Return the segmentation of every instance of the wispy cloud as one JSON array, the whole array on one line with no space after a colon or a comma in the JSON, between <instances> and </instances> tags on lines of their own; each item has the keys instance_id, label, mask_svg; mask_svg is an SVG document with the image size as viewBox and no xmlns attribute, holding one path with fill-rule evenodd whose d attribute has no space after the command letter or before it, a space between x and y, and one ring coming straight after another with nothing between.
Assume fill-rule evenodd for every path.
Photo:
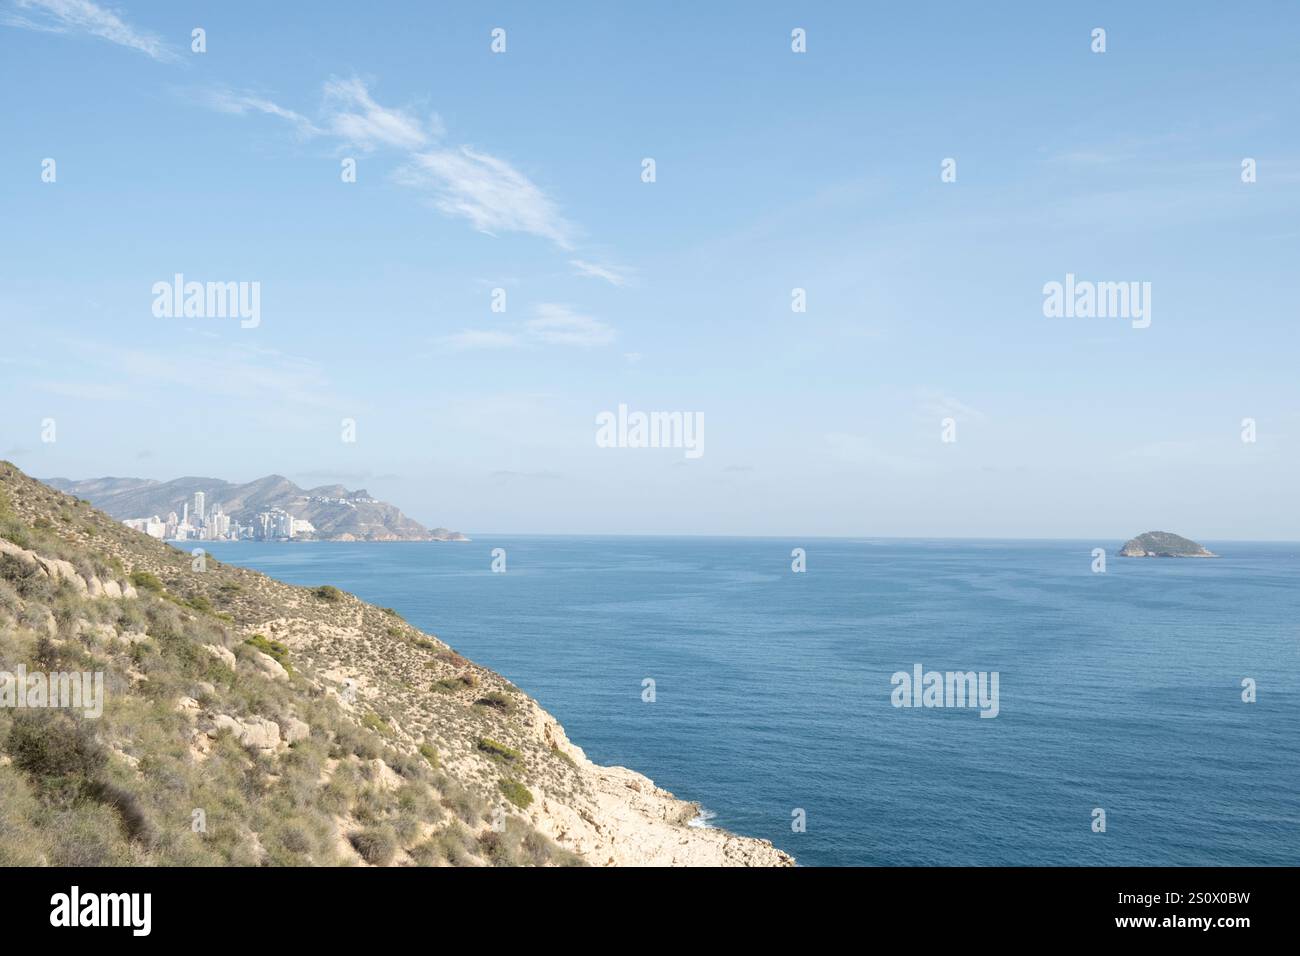
<instances>
[{"instance_id":1,"label":"wispy cloud","mask_svg":"<svg viewBox=\"0 0 1300 956\"><path fill-rule=\"evenodd\" d=\"M573 312L569 307L557 304L542 304L537 307L538 316L526 323L527 332L539 341L549 344L575 346L587 348L610 344L615 338L614 330L607 324L597 319Z\"/></svg>"},{"instance_id":2,"label":"wispy cloud","mask_svg":"<svg viewBox=\"0 0 1300 956\"><path fill-rule=\"evenodd\" d=\"M200 95L201 101L214 110L232 115L244 115L250 113L260 113L283 119L289 122L305 135L314 135L320 132L319 128L304 116L292 110L282 107L270 100L253 93L235 91L227 89L203 91Z\"/></svg>"},{"instance_id":3,"label":"wispy cloud","mask_svg":"<svg viewBox=\"0 0 1300 956\"><path fill-rule=\"evenodd\" d=\"M622 287L628 284L630 280L624 271L608 266L593 263L580 259L570 259L570 265L574 267L576 275L602 279L617 287Z\"/></svg>"},{"instance_id":4,"label":"wispy cloud","mask_svg":"<svg viewBox=\"0 0 1300 956\"><path fill-rule=\"evenodd\" d=\"M332 78L324 84L326 124L327 129L345 143L366 151L387 147L406 150L420 149L445 134L441 119L435 114L425 123L407 111L380 106L373 98L365 81L354 78Z\"/></svg>"},{"instance_id":5,"label":"wispy cloud","mask_svg":"<svg viewBox=\"0 0 1300 956\"><path fill-rule=\"evenodd\" d=\"M566 251L572 248L572 227L561 215L556 204L524 174L500 158L464 146L454 149L440 149L413 154L406 165L396 172L394 178L399 184L429 192L434 206L446 215L468 220L476 230L489 234L519 232L546 238Z\"/></svg>"},{"instance_id":6,"label":"wispy cloud","mask_svg":"<svg viewBox=\"0 0 1300 956\"><path fill-rule=\"evenodd\" d=\"M549 195L509 161L468 145L453 147L440 144L447 132L436 113L423 119L409 110L383 106L375 99L365 79L333 77L324 84L324 106L316 122L261 95L223 90L209 91L199 101L213 109L233 115L260 113L285 119L302 132L331 136L341 144L368 152L391 148L405 155L392 177L396 183L422 193L430 205L446 216L465 220L475 229L486 234L519 233L545 238L566 252L574 251L576 230ZM599 277L617 286L627 283L625 271L576 258L570 262L580 275Z\"/></svg>"},{"instance_id":7,"label":"wispy cloud","mask_svg":"<svg viewBox=\"0 0 1300 956\"><path fill-rule=\"evenodd\" d=\"M0 14L3 22L7 25L53 33L85 33L143 53L159 61L177 60L177 54L156 35L135 29L120 18L118 14L87 0L12 0L11 9Z\"/></svg>"},{"instance_id":8,"label":"wispy cloud","mask_svg":"<svg viewBox=\"0 0 1300 956\"><path fill-rule=\"evenodd\" d=\"M515 348L527 345L542 345L589 348L607 345L615 340L615 330L602 320L577 313L564 305L545 303L537 307L535 317L528 320L516 331L466 329L439 339L437 343L446 348L459 351Z\"/></svg>"}]
</instances>

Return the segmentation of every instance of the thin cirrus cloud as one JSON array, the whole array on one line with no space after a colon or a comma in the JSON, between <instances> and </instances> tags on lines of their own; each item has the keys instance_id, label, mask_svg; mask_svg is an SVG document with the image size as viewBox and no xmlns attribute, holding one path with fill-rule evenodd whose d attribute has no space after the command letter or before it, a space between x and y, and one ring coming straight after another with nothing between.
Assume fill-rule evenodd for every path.
<instances>
[{"instance_id":1,"label":"thin cirrus cloud","mask_svg":"<svg viewBox=\"0 0 1300 956\"><path fill-rule=\"evenodd\" d=\"M344 142L368 152L384 147L412 150L422 148L445 133L440 117L433 113L425 124L407 111L382 107L373 99L365 82L354 77L349 79L331 78L324 86L328 131Z\"/></svg>"},{"instance_id":2,"label":"thin cirrus cloud","mask_svg":"<svg viewBox=\"0 0 1300 956\"><path fill-rule=\"evenodd\" d=\"M310 120L298 113L282 107L270 100L252 93L234 91L227 89L205 91L201 96L204 103L211 108L219 112L241 116L253 113L261 113L288 121L304 135L318 135L321 131Z\"/></svg>"},{"instance_id":3,"label":"thin cirrus cloud","mask_svg":"<svg viewBox=\"0 0 1300 956\"><path fill-rule=\"evenodd\" d=\"M575 258L568 261L574 269L576 274L582 276L602 279L617 287L622 287L630 283L630 279L625 271L606 265L598 264Z\"/></svg>"},{"instance_id":4,"label":"thin cirrus cloud","mask_svg":"<svg viewBox=\"0 0 1300 956\"><path fill-rule=\"evenodd\" d=\"M577 228L565 218L556 202L528 176L506 160L468 145L450 146L441 143L447 132L439 116L431 113L424 119L409 110L384 106L375 99L365 79L332 77L323 85L324 101L321 117L316 122L257 93L221 90L200 95L201 104L232 115L264 114L284 119L304 134L332 137L342 145L368 153L389 148L405 155L391 177L396 183L421 193L429 205L446 216L466 221L476 230L486 234L521 233L546 239L565 252L575 252ZM629 283L627 271L581 258L568 261L577 275L598 278L619 288Z\"/></svg>"},{"instance_id":5,"label":"thin cirrus cloud","mask_svg":"<svg viewBox=\"0 0 1300 956\"><path fill-rule=\"evenodd\" d=\"M436 149L411 155L407 163L393 175L399 184L425 191L431 196L433 205L446 215L467 220L478 231L493 235L503 232L521 232L548 239L565 251L572 250L572 227L559 212L555 203L526 176L506 161L466 146L452 149Z\"/></svg>"},{"instance_id":6,"label":"thin cirrus cloud","mask_svg":"<svg viewBox=\"0 0 1300 956\"><path fill-rule=\"evenodd\" d=\"M526 321L516 331L467 329L441 338L438 342L445 348L459 351L519 348L528 345L543 345L584 348L593 348L608 345L615 340L615 330L602 320L575 312L568 306L544 302L537 307L535 317Z\"/></svg>"},{"instance_id":7,"label":"thin cirrus cloud","mask_svg":"<svg viewBox=\"0 0 1300 956\"><path fill-rule=\"evenodd\" d=\"M175 52L156 35L130 26L116 13L87 0L12 0L11 8L0 15L0 21L10 26L50 33L84 33L143 53L158 61L172 61L178 58Z\"/></svg>"},{"instance_id":8,"label":"thin cirrus cloud","mask_svg":"<svg viewBox=\"0 0 1300 956\"><path fill-rule=\"evenodd\" d=\"M574 312L566 306L554 304L542 304L537 307L538 316L525 324L528 334L547 344L574 346L588 348L611 344L614 339L614 330L603 321Z\"/></svg>"}]
</instances>

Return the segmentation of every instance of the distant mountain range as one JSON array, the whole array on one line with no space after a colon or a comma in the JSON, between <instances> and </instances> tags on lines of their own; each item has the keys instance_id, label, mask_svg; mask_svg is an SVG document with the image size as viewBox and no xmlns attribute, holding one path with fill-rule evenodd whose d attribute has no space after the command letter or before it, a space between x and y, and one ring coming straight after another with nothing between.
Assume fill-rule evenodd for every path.
<instances>
[{"instance_id":1,"label":"distant mountain range","mask_svg":"<svg viewBox=\"0 0 1300 956\"><path fill-rule=\"evenodd\" d=\"M145 518L156 515L165 519L169 512L181 513L188 502L192 510L195 492L204 492L208 510L218 507L241 524L252 524L255 514L278 508L315 526L314 539L342 541L467 541L463 534L443 528L429 529L404 515L397 507L372 498L366 490L351 491L338 484L304 490L283 476L272 475L242 485L214 478L185 477L163 482L149 479L109 477L76 481L60 478L45 479L46 485L85 500L119 520Z\"/></svg>"}]
</instances>

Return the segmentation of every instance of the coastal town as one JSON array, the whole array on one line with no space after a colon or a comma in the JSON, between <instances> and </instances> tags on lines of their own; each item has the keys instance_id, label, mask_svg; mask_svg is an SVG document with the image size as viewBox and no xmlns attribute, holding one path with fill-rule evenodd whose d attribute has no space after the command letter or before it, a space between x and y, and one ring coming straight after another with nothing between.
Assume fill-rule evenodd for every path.
<instances>
[{"instance_id":1,"label":"coastal town","mask_svg":"<svg viewBox=\"0 0 1300 956\"><path fill-rule=\"evenodd\" d=\"M224 512L220 503L208 510L205 491L194 492L192 509L190 502L185 502L181 514L171 511L165 519L155 514L150 517L126 519L122 524L160 540L183 541L288 540L315 534L316 529L309 520L296 518L279 507L255 514L250 524L242 524Z\"/></svg>"}]
</instances>

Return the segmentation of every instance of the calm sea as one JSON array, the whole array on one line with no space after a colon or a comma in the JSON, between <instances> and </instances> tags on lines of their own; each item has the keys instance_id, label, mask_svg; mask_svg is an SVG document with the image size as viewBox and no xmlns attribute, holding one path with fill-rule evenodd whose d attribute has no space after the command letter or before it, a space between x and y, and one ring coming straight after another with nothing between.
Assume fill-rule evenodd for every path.
<instances>
[{"instance_id":1,"label":"calm sea","mask_svg":"<svg viewBox=\"0 0 1300 956\"><path fill-rule=\"evenodd\" d=\"M492 536L465 544L211 543L217 558L305 586L331 583L400 614L536 696L596 762L634 767L683 798L699 801L713 825L770 839L806 865L1139 864L1300 864L1300 544L1209 543L1219 560L1109 559L1106 573L1091 573L1093 542L712 539L706 538ZM991 720L968 708L895 708L890 676L919 664L927 670L999 672L999 714ZM806 549L807 571L791 573L793 547ZM506 573L490 571L494 548L506 549ZM1105 833L1092 832L1095 807L1105 810ZM1256 703L1242 700L1245 678L1257 685ZM642 701L644 679L654 680L655 702ZM798 809L806 816L806 833L791 829Z\"/></svg>"}]
</instances>

